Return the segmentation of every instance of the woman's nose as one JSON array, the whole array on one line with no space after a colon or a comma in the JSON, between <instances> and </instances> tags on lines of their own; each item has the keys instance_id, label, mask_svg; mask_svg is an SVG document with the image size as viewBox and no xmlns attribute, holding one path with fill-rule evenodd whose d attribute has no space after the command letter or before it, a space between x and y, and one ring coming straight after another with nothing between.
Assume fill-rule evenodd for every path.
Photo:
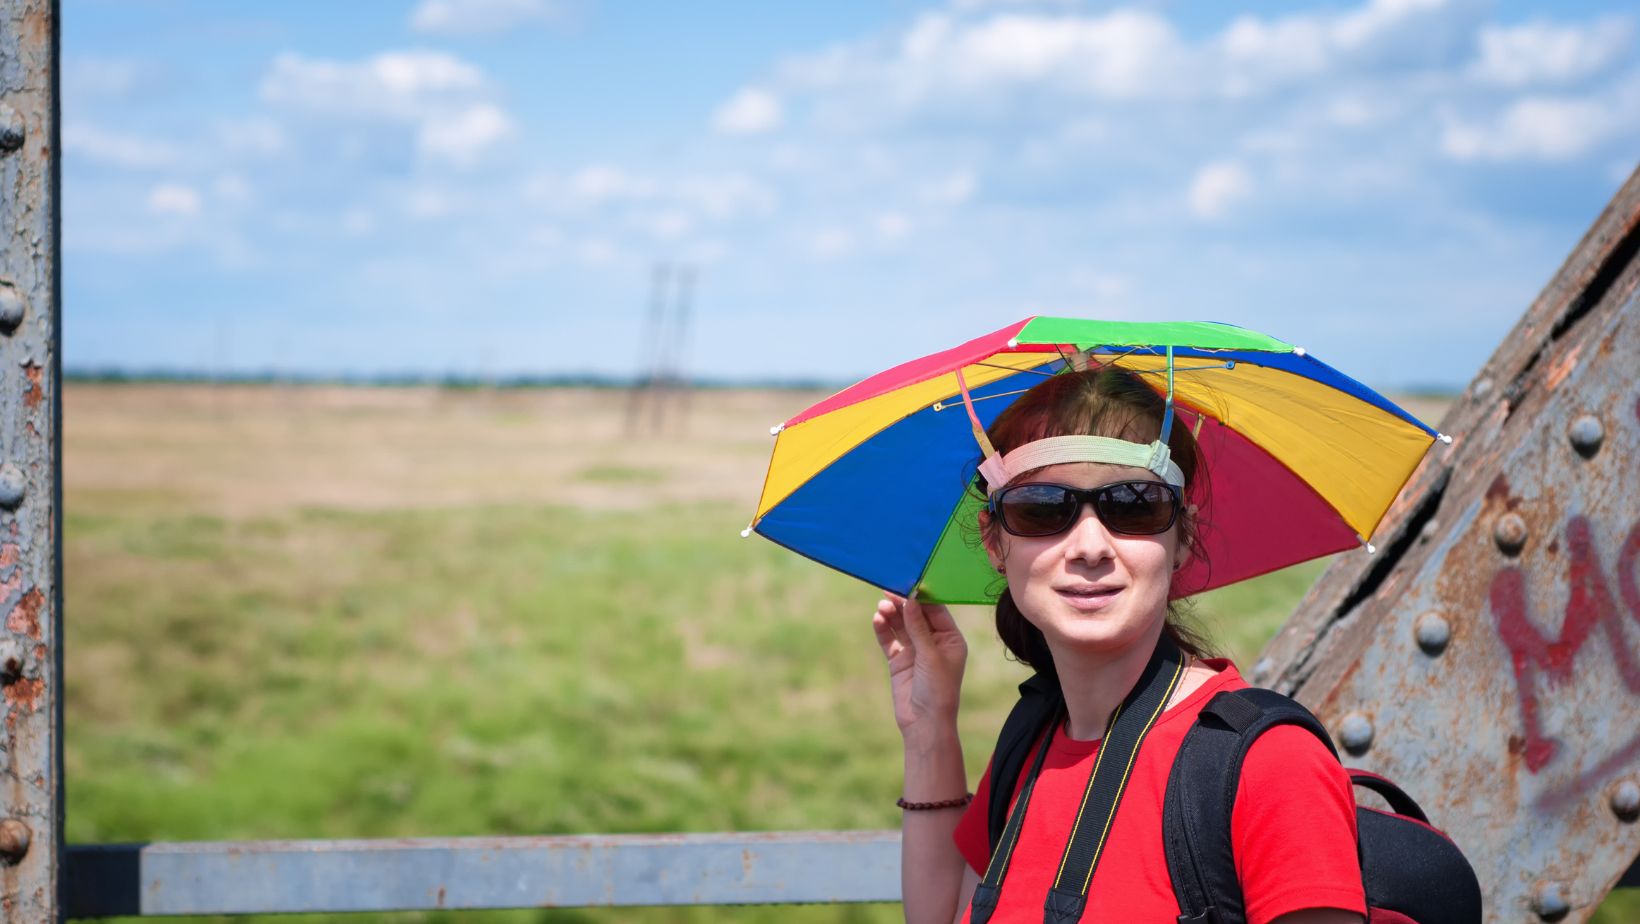
<instances>
[{"instance_id":1,"label":"woman's nose","mask_svg":"<svg viewBox=\"0 0 1640 924\"><path fill-rule=\"evenodd\" d=\"M1069 528L1065 537L1067 559L1085 561L1090 563L1097 562L1109 557L1112 553L1111 537L1105 526L1095 513L1091 504L1082 504L1076 519Z\"/></svg>"}]
</instances>

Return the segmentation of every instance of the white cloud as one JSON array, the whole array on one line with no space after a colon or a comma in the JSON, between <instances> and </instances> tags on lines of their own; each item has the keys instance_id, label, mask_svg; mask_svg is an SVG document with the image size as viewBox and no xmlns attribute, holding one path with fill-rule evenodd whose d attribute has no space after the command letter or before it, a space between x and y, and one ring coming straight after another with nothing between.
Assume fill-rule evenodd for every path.
<instances>
[{"instance_id":1,"label":"white cloud","mask_svg":"<svg viewBox=\"0 0 1640 924\"><path fill-rule=\"evenodd\" d=\"M926 181L919 187L919 195L923 201L933 205L950 206L960 205L968 201L974 194L977 184L973 171L959 170L950 173L942 177Z\"/></svg>"},{"instance_id":2,"label":"white cloud","mask_svg":"<svg viewBox=\"0 0 1640 924\"><path fill-rule=\"evenodd\" d=\"M1582 25L1563 25L1541 20L1510 27L1490 25L1482 28L1478 36L1479 56L1469 68L1473 76L1484 83L1513 87L1573 81L1599 72L1630 46L1633 36L1631 22L1621 18L1609 18Z\"/></svg>"},{"instance_id":3,"label":"white cloud","mask_svg":"<svg viewBox=\"0 0 1640 924\"><path fill-rule=\"evenodd\" d=\"M446 217L460 210L465 204L460 196L445 190L423 187L412 190L404 199L404 207L406 214L419 219L434 219Z\"/></svg>"},{"instance_id":4,"label":"white cloud","mask_svg":"<svg viewBox=\"0 0 1640 924\"><path fill-rule=\"evenodd\" d=\"M310 59L294 53L282 53L274 58L271 70L262 81L260 90L263 100L311 112L334 115L414 120L450 107L453 101L466 101L485 84L482 73L471 64L442 52L415 50L382 53L359 63Z\"/></svg>"},{"instance_id":5,"label":"white cloud","mask_svg":"<svg viewBox=\"0 0 1640 924\"><path fill-rule=\"evenodd\" d=\"M655 238L668 241L677 240L690 232L694 224L689 215L683 211L673 209L643 215L638 218L637 225Z\"/></svg>"},{"instance_id":6,"label":"white cloud","mask_svg":"<svg viewBox=\"0 0 1640 924\"><path fill-rule=\"evenodd\" d=\"M411 14L410 23L412 29L423 33L447 36L502 33L522 26L555 24L563 19L564 13L559 4L548 0L423 0Z\"/></svg>"},{"instance_id":7,"label":"white cloud","mask_svg":"<svg viewBox=\"0 0 1640 924\"><path fill-rule=\"evenodd\" d=\"M282 154L287 150L287 137L280 123L265 117L254 117L244 119L223 121L217 125L216 134L219 142L230 154L270 157Z\"/></svg>"},{"instance_id":8,"label":"white cloud","mask_svg":"<svg viewBox=\"0 0 1640 924\"><path fill-rule=\"evenodd\" d=\"M943 113L992 114L999 94L1060 93L1102 100L1174 100L1240 98L1302 84L1344 69L1367 73L1386 60L1438 63L1467 21L1466 4L1440 0L1373 0L1340 12L1305 12L1277 17L1239 16L1221 32L1199 39L1185 36L1149 4L1095 14L1018 9L997 11L992 3L962 5L946 12L924 13L898 33L836 46L786 61L778 71L774 91L789 94L847 91L852 95L833 109L839 117L900 119L903 110L933 106Z\"/></svg>"},{"instance_id":9,"label":"white cloud","mask_svg":"<svg viewBox=\"0 0 1640 924\"><path fill-rule=\"evenodd\" d=\"M62 144L68 153L83 156L90 160L131 169L155 169L173 167L182 160L180 149L169 143L155 139L109 131L83 122L70 122L62 128Z\"/></svg>"},{"instance_id":10,"label":"white cloud","mask_svg":"<svg viewBox=\"0 0 1640 924\"><path fill-rule=\"evenodd\" d=\"M482 72L472 64L441 51L413 50L385 52L359 62L311 59L292 53L278 54L260 86L262 99L305 116L354 122L365 120L414 126L416 152L428 159L471 167L485 151L514 133L513 119L489 98L490 88ZM263 138L254 122L240 127L241 143L276 148L284 136L275 125ZM365 137L355 134L340 139L344 155L361 156Z\"/></svg>"},{"instance_id":11,"label":"white cloud","mask_svg":"<svg viewBox=\"0 0 1640 924\"><path fill-rule=\"evenodd\" d=\"M912 224L909 218L902 213L891 211L878 214L873 221L874 228L880 238L887 241L897 241L907 236L911 230Z\"/></svg>"},{"instance_id":12,"label":"white cloud","mask_svg":"<svg viewBox=\"0 0 1640 924\"><path fill-rule=\"evenodd\" d=\"M1575 99L1534 96L1516 101L1488 124L1450 120L1441 139L1441 151L1457 161L1565 161L1581 156L1615 133L1623 121L1613 105L1595 99Z\"/></svg>"},{"instance_id":13,"label":"white cloud","mask_svg":"<svg viewBox=\"0 0 1640 924\"><path fill-rule=\"evenodd\" d=\"M237 174L221 174L213 181L212 188L213 197L219 201L239 205L249 204L256 197L253 188L245 178Z\"/></svg>"},{"instance_id":14,"label":"white cloud","mask_svg":"<svg viewBox=\"0 0 1640 924\"><path fill-rule=\"evenodd\" d=\"M1253 191L1252 181L1243 167L1233 162L1216 162L1202 167L1195 175L1190 185L1188 196L1190 212L1200 219L1216 219L1224 217L1230 209L1249 198Z\"/></svg>"},{"instance_id":15,"label":"white cloud","mask_svg":"<svg viewBox=\"0 0 1640 924\"><path fill-rule=\"evenodd\" d=\"M1168 82L1168 72L1179 50L1178 37L1169 22L1148 11L1120 10L1096 17L1003 14L977 23L960 24L949 18L932 15L921 18L906 35L900 46L904 61L918 76L913 83L971 89L997 85L1047 83L1104 97L1127 98L1149 95Z\"/></svg>"},{"instance_id":16,"label":"white cloud","mask_svg":"<svg viewBox=\"0 0 1640 924\"><path fill-rule=\"evenodd\" d=\"M486 103L476 105L447 116L429 118L422 123L418 136L418 147L425 154L461 165L473 165L484 150L513 134L514 128L511 120L498 106Z\"/></svg>"},{"instance_id":17,"label":"white cloud","mask_svg":"<svg viewBox=\"0 0 1640 924\"><path fill-rule=\"evenodd\" d=\"M599 238L592 238L581 243L575 250L575 259L584 265L598 267L608 266L621 260L623 255L619 248L607 239Z\"/></svg>"},{"instance_id":18,"label":"white cloud","mask_svg":"<svg viewBox=\"0 0 1640 924\"><path fill-rule=\"evenodd\" d=\"M573 199L595 204L617 199L639 199L654 196L657 184L650 178L630 174L620 168L609 165L591 165L580 170L571 177L568 184L568 192Z\"/></svg>"},{"instance_id":19,"label":"white cloud","mask_svg":"<svg viewBox=\"0 0 1640 924\"><path fill-rule=\"evenodd\" d=\"M150 192L148 198L149 209L156 214L189 217L196 215L201 211L202 201L198 192L190 186L174 183L156 185Z\"/></svg>"},{"instance_id":20,"label":"white cloud","mask_svg":"<svg viewBox=\"0 0 1640 924\"><path fill-rule=\"evenodd\" d=\"M64 93L75 105L94 99L122 100L130 98L146 83L151 83L151 69L143 64L133 60L99 58L74 55L66 56L62 63L62 78Z\"/></svg>"},{"instance_id":21,"label":"white cloud","mask_svg":"<svg viewBox=\"0 0 1640 924\"><path fill-rule=\"evenodd\" d=\"M1423 15L1440 11L1448 6L1447 0L1372 0L1365 6L1340 16L1332 23L1331 36L1340 46L1347 48L1359 48L1377 40L1388 38L1399 28Z\"/></svg>"},{"instance_id":22,"label":"white cloud","mask_svg":"<svg viewBox=\"0 0 1640 924\"><path fill-rule=\"evenodd\" d=\"M738 173L720 173L685 177L675 183L670 195L682 203L710 218L724 220L748 214L767 214L776 208L776 195L763 184L747 175Z\"/></svg>"},{"instance_id":23,"label":"white cloud","mask_svg":"<svg viewBox=\"0 0 1640 924\"><path fill-rule=\"evenodd\" d=\"M821 259L835 259L846 255L852 251L855 243L853 235L841 228L827 227L814 232L808 237L808 245L811 255Z\"/></svg>"},{"instance_id":24,"label":"white cloud","mask_svg":"<svg viewBox=\"0 0 1640 924\"><path fill-rule=\"evenodd\" d=\"M778 129L783 119L783 110L779 97L769 91L756 88L747 88L740 91L717 110L713 117L713 127L721 133L741 135L762 134Z\"/></svg>"},{"instance_id":25,"label":"white cloud","mask_svg":"<svg viewBox=\"0 0 1640 924\"><path fill-rule=\"evenodd\" d=\"M370 210L360 207L353 207L344 211L341 220L341 227L344 233L351 237L365 237L370 235L376 230L376 220L374 215Z\"/></svg>"}]
</instances>

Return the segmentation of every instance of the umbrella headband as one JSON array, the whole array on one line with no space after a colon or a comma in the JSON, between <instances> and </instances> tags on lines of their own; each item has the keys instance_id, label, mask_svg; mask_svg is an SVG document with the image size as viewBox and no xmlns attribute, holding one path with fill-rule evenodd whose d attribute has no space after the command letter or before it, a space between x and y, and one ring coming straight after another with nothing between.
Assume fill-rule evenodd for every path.
<instances>
[{"instance_id":1,"label":"umbrella headband","mask_svg":"<svg viewBox=\"0 0 1640 924\"><path fill-rule=\"evenodd\" d=\"M1148 469L1174 487L1183 487L1186 481L1182 470L1171 459L1169 446L1159 439L1147 445L1114 438L1088 435L1066 435L1033 441L1004 454L991 453L980 465L979 470L992 490L1000 489L1020 473L1052 465L1081 462L1114 464Z\"/></svg>"}]
</instances>

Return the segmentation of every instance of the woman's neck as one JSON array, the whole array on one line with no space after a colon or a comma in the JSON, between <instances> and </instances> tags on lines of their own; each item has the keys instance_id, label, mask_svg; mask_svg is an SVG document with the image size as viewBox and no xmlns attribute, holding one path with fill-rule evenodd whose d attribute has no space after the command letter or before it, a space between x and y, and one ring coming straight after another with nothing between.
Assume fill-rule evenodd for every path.
<instances>
[{"instance_id":1,"label":"woman's neck","mask_svg":"<svg viewBox=\"0 0 1640 924\"><path fill-rule=\"evenodd\" d=\"M1070 738L1077 740L1095 740L1103 737L1110 716L1138 682L1154 650L1160 630L1145 641L1128 646L1117 652L1090 651L1075 649L1063 650L1050 642L1055 668L1064 697L1068 716L1067 732Z\"/></svg>"}]
</instances>

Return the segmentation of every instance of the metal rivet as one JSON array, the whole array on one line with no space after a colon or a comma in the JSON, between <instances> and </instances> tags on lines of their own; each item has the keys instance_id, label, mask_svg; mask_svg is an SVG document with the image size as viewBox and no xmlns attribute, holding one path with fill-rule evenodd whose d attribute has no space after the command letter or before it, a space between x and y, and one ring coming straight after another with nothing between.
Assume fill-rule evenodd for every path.
<instances>
[{"instance_id":1,"label":"metal rivet","mask_svg":"<svg viewBox=\"0 0 1640 924\"><path fill-rule=\"evenodd\" d=\"M1419 534L1419 539L1420 543L1429 541L1436 533L1439 527L1438 521L1432 518L1426 521L1421 528Z\"/></svg>"},{"instance_id":2,"label":"metal rivet","mask_svg":"<svg viewBox=\"0 0 1640 924\"><path fill-rule=\"evenodd\" d=\"M1450 625L1444 617L1436 612L1428 612L1419 617L1415 626L1415 638L1420 649L1432 657L1442 653L1450 640Z\"/></svg>"},{"instance_id":3,"label":"metal rivet","mask_svg":"<svg viewBox=\"0 0 1640 924\"><path fill-rule=\"evenodd\" d=\"M25 139L25 126L19 113L12 106L0 102L0 154L8 154L21 148Z\"/></svg>"},{"instance_id":4,"label":"metal rivet","mask_svg":"<svg viewBox=\"0 0 1640 924\"><path fill-rule=\"evenodd\" d=\"M0 858L11 865L20 862L27 853L30 845L32 832L24 822L14 818L0 819Z\"/></svg>"},{"instance_id":5,"label":"metal rivet","mask_svg":"<svg viewBox=\"0 0 1640 924\"><path fill-rule=\"evenodd\" d=\"M1597 453L1603 441L1603 427L1599 418L1585 413L1574 420L1568 432L1569 439L1576 452L1585 458L1591 458Z\"/></svg>"},{"instance_id":6,"label":"metal rivet","mask_svg":"<svg viewBox=\"0 0 1640 924\"><path fill-rule=\"evenodd\" d=\"M1345 716L1339 727L1339 740L1348 752L1357 756L1368 751L1374 738L1374 728L1369 718L1361 712L1352 712Z\"/></svg>"},{"instance_id":7,"label":"metal rivet","mask_svg":"<svg viewBox=\"0 0 1640 924\"><path fill-rule=\"evenodd\" d=\"M1612 786L1610 793L1610 807L1622 822L1633 822L1640 818L1640 785L1633 777L1619 781Z\"/></svg>"},{"instance_id":8,"label":"metal rivet","mask_svg":"<svg viewBox=\"0 0 1640 924\"><path fill-rule=\"evenodd\" d=\"M10 283L0 279L0 334L11 334L21 325L25 313L25 306L22 294Z\"/></svg>"},{"instance_id":9,"label":"metal rivet","mask_svg":"<svg viewBox=\"0 0 1640 924\"><path fill-rule=\"evenodd\" d=\"M8 462L0 466L0 507L9 510L14 510L21 504L26 492L26 481L22 472L15 464Z\"/></svg>"},{"instance_id":10,"label":"metal rivet","mask_svg":"<svg viewBox=\"0 0 1640 924\"><path fill-rule=\"evenodd\" d=\"M1499 517L1495 525L1494 538L1500 550L1509 555L1516 555L1523 547L1528 537L1528 529L1523 517L1511 511Z\"/></svg>"},{"instance_id":11,"label":"metal rivet","mask_svg":"<svg viewBox=\"0 0 1640 924\"><path fill-rule=\"evenodd\" d=\"M1550 882L1540 885L1532 901L1533 909L1541 920L1553 922L1563 918L1570 912L1570 906L1562 895L1559 884Z\"/></svg>"}]
</instances>

